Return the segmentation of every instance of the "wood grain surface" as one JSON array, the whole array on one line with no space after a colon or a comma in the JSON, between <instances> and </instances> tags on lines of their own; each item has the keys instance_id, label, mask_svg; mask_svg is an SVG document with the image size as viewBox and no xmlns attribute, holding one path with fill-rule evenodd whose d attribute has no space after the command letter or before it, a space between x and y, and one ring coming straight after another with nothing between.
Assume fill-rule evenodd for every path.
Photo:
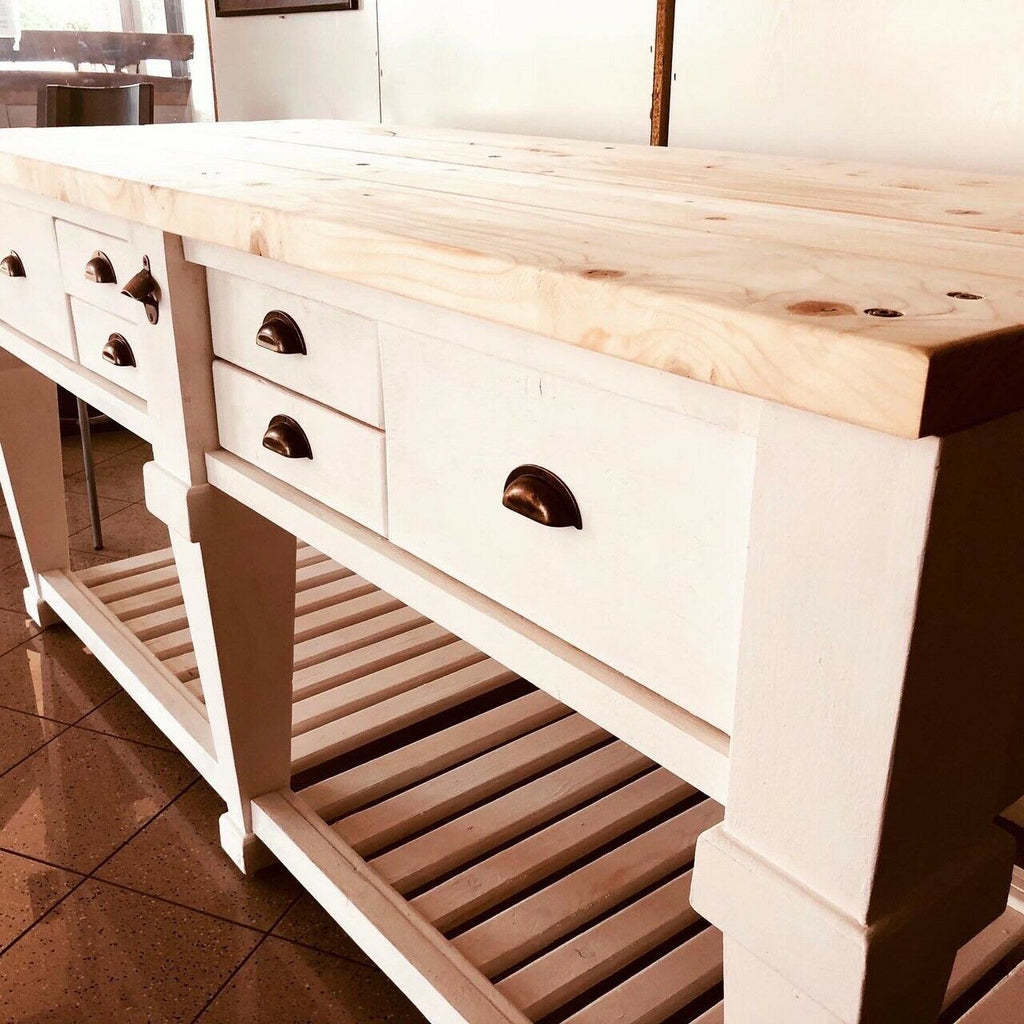
<instances>
[{"instance_id":1,"label":"wood grain surface","mask_svg":"<svg viewBox=\"0 0 1024 1024\"><path fill-rule=\"evenodd\" d=\"M1024 406L1024 178L942 171L424 129L406 130L339 122L300 121L5 132L0 144L1 183L525 330L693 379L903 436L947 433Z\"/></svg>"}]
</instances>

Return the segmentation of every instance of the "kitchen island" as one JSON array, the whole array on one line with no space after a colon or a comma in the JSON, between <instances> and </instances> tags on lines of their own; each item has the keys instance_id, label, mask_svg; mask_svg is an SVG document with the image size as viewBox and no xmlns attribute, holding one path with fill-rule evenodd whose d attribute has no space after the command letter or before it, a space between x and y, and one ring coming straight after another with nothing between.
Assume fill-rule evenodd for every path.
<instances>
[{"instance_id":1,"label":"kitchen island","mask_svg":"<svg viewBox=\"0 0 1024 1024\"><path fill-rule=\"evenodd\" d=\"M656 1023L686 1019L744 1024L935 1024L944 1005L967 1024L1006 1024L1024 989L1022 968L977 1002L970 993L1024 938L1024 885L996 816L1024 793L1024 475L1024 179L953 172L325 122L6 131L0 143L0 434L6 491L28 576L27 607L37 622L66 621L224 798L223 847L244 871L278 857L435 1022ZM145 500L171 531L172 549L75 573L69 567L54 382L64 386L153 443Z\"/></svg>"}]
</instances>

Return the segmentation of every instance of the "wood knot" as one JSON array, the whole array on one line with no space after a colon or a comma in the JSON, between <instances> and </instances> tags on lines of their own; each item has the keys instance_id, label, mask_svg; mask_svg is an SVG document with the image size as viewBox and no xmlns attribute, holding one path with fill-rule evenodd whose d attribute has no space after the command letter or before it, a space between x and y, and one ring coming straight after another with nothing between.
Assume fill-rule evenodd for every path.
<instances>
[{"instance_id":1,"label":"wood knot","mask_svg":"<svg viewBox=\"0 0 1024 1024\"><path fill-rule=\"evenodd\" d=\"M591 268L583 271L581 276L594 279L617 279L625 276L625 272L619 270L599 268Z\"/></svg>"},{"instance_id":2,"label":"wood knot","mask_svg":"<svg viewBox=\"0 0 1024 1024\"><path fill-rule=\"evenodd\" d=\"M863 310L866 315L878 318L900 318L904 315L902 312L888 308L873 307Z\"/></svg>"},{"instance_id":3,"label":"wood knot","mask_svg":"<svg viewBox=\"0 0 1024 1024\"><path fill-rule=\"evenodd\" d=\"M725 216L715 215L705 217L705 221L726 221L729 219Z\"/></svg>"},{"instance_id":4,"label":"wood knot","mask_svg":"<svg viewBox=\"0 0 1024 1024\"><path fill-rule=\"evenodd\" d=\"M964 209L956 208L947 210L946 212L951 215L962 216L978 216L982 215L982 211L971 209Z\"/></svg>"},{"instance_id":5,"label":"wood knot","mask_svg":"<svg viewBox=\"0 0 1024 1024\"><path fill-rule=\"evenodd\" d=\"M961 300L974 301L983 299L984 296L970 292L960 291L949 291L946 296L954 299Z\"/></svg>"},{"instance_id":6,"label":"wood knot","mask_svg":"<svg viewBox=\"0 0 1024 1024\"><path fill-rule=\"evenodd\" d=\"M800 316L821 316L825 317L854 315L857 311L849 304L820 300L806 300L791 305L787 308L790 312Z\"/></svg>"}]
</instances>

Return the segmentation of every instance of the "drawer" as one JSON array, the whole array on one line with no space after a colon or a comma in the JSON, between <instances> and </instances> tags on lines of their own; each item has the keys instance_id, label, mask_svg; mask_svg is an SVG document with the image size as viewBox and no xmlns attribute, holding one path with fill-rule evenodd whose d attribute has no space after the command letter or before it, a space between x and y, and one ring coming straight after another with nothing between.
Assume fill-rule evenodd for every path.
<instances>
[{"instance_id":1,"label":"drawer","mask_svg":"<svg viewBox=\"0 0 1024 1024\"><path fill-rule=\"evenodd\" d=\"M136 323L121 318L73 297L71 304L80 363L84 366L140 398L147 399L144 369L147 354L143 328Z\"/></svg>"},{"instance_id":2,"label":"drawer","mask_svg":"<svg viewBox=\"0 0 1024 1024\"><path fill-rule=\"evenodd\" d=\"M317 500L381 534L386 534L384 433L217 359L213 368L220 446ZM279 427L279 436L293 447L293 458L264 447L264 437L278 416L290 419ZM299 448L304 436L311 457L305 457Z\"/></svg>"},{"instance_id":3,"label":"drawer","mask_svg":"<svg viewBox=\"0 0 1024 1024\"><path fill-rule=\"evenodd\" d=\"M699 420L389 326L382 331L386 417L390 540L726 732L731 730L755 453L753 438ZM583 529L545 527L502 506L509 474L523 465L538 465L564 482L578 503ZM533 480L525 491L549 503L555 486Z\"/></svg>"},{"instance_id":4,"label":"drawer","mask_svg":"<svg viewBox=\"0 0 1024 1024\"><path fill-rule=\"evenodd\" d=\"M132 244L127 240L127 224L124 228L124 237L107 234L67 222L57 220L56 229L63 287L68 294L135 323L141 319L141 306L134 300L121 294L121 288L142 266L143 253L134 251ZM110 281L103 271L104 266L109 267ZM95 259L97 263L87 272L90 262Z\"/></svg>"},{"instance_id":5,"label":"drawer","mask_svg":"<svg viewBox=\"0 0 1024 1024\"><path fill-rule=\"evenodd\" d=\"M290 389L372 425L383 427L379 350L376 325L373 321L309 299L275 289L263 284L210 269L207 276L214 350L217 356ZM275 332L283 347L300 348L294 342L301 336L301 351L282 352L260 345L257 340L268 314L284 313L286 317L271 318L268 329ZM263 344L275 343L266 336Z\"/></svg>"},{"instance_id":6,"label":"drawer","mask_svg":"<svg viewBox=\"0 0 1024 1024\"><path fill-rule=\"evenodd\" d=\"M8 264L13 274L0 274L0 319L21 332L70 358L76 358L67 300L63 289L53 220L48 214L0 202L0 260L13 253Z\"/></svg>"}]
</instances>

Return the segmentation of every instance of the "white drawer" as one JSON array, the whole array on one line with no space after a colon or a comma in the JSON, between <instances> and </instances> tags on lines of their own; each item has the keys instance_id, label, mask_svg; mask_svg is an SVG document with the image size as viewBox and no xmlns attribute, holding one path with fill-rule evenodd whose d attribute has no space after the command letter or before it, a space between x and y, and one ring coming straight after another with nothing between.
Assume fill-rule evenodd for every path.
<instances>
[{"instance_id":1,"label":"white drawer","mask_svg":"<svg viewBox=\"0 0 1024 1024\"><path fill-rule=\"evenodd\" d=\"M71 303L80 363L120 387L143 399L147 398L144 369L147 353L146 349L145 328L73 297Z\"/></svg>"},{"instance_id":2,"label":"white drawer","mask_svg":"<svg viewBox=\"0 0 1024 1024\"><path fill-rule=\"evenodd\" d=\"M220 446L325 504L381 534L386 534L384 433L216 359L213 368ZM287 457L263 446L265 436L276 417L286 417L293 422L284 426L291 439L301 441L303 434L312 457Z\"/></svg>"},{"instance_id":3,"label":"white drawer","mask_svg":"<svg viewBox=\"0 0 1024 1024\"><path fill-rule=\"evenodd\" d=\"M395 328L382 328L388 458L389 539L728 733L732 723L755 450L752 438L676 413ZM503 507L503 494L510 473L524 464L540 466L561 478L576 498L583 528L548 528Z\"/></svg>"},{"instance_id":4,"label":"white drawer","mask_svg":"<svg viewBox=\"0 0 1024 1024\"><path fill-rule=\"evenodd\" d=\"M376 324L370 320L312 300L212 269L207 272L214 349L217 356L370 424L383 427L379 350ZM303 352L279 352L258 343L257 338L269 314L277 323L277 336L288 342L301 335ZM283 312L284 318L272 316Z\"/></svg>"},{"instance_id":5,"label":"white drawer","mask_svg":"<svg viewBox=\"0 0 1024 1024\"><path fill-rule=\"evenodd\" d=\"M67 222L57 220L56 228L63 286L67 293L130 321L137 322L141 319L141 306L134 300L121 294L121 289L142 267L143 252L135 252L127 237L127 225L124 226L124 237L107 234ZM113 281L105 280L102 272L86 270L95 258L97 270L105 260L114 277Z\"/></svg>"},{"instance_id":6,"label":"white drawer","mask_svg":"<svg viewBox=\"0 0 1024 1024\"><path fill-rule=\"evenodd\" d=\"M72 359L76 357L67 301L62 284L53 220L48 214L0 202L0 260L10 257L7 264L12 274L0 274L0 319L24 334Z\"/></svg>"}]
</instances>

